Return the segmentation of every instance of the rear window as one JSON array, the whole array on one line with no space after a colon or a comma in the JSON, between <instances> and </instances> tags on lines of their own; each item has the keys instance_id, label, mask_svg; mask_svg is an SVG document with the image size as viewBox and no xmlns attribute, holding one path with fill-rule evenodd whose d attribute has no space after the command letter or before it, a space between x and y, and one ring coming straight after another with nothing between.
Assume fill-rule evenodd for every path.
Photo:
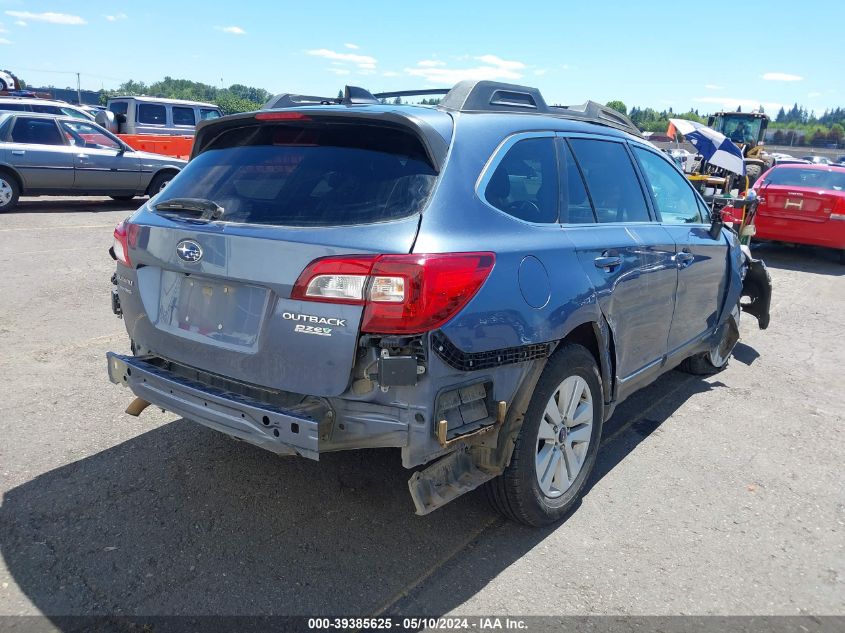
<instances>
[{"instance_id":1,"label":"rear window","mask_svg":"<svg viewBox=\"0 0 845 633\"><path fill-rule=\"evenodd\" d=\"M126 115L128 110L128 102L122 101L124 102L113 102L108 105L108 109L112 112L116 114L121 114Z\"/></svg>"},{"instance_id":2,"label":"rear window","mask_svg":"<svg viewBox=\"0 0 845 633\"><path fill-rule=\"evenodd\" d=\"M815 188L838 191L842 191L845 186L845 172L834 170L789 168L790 169L774 169L765 177L765 183L772 185L778 185Z\"/></svg>"},{"instance_id":3,"label":"rear window","mask_svg":"<svg viewBox=\"0 0 845 633\"><path fill-rule=\"evenodd\" d=\"M420 141L412 133L399 129L376 126L337 124L330 126L273 124L235 129L222 134L210 148L192 160L158 198L158 202L179 198L199 198L211 200L225 209L223 221L292 226L331 226L375 223L407 217L421 211L433 188L437 174L427 159Z\"/></svg>"}]
</instances>

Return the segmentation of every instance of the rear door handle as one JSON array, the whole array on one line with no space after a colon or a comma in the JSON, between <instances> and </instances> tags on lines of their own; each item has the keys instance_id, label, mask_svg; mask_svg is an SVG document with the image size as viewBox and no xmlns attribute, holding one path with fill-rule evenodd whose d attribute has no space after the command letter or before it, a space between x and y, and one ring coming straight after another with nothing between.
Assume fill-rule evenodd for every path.
<instances>
[{"instance_id":1,"label":"rear door handle","mask_svg":"<svg viewBox=\"0 0 845 633\"><path fill-rule=\"evenodd\" d=\"M684 268L691 264L694 261L695 257L691 252L683 251L676 254L675 259L677 263L680 268Z\"/></svg>"},{"instance_id":2,"label":"rear door handle","mask_svg":"<svg viewBox=\"0 0 845 633\"><path fill-rule=\"evenodd\" d=\"M90 157L86 154L79 154L78 153L77 158L82 159L84 160L89 158Z\"/></svg>"},{"instance_id":3,"label":"rear door handle","mask_svg":"<svg viewBox=\"0 0 845 633\"><path fill-rule=\"evenodd\" d=\"M623 259L618 255L603 255L603 256L595 258L594 262L596 267L609 272L613 268L621 265Z\"/></svg>"},{"instance_id":4,"label":"rear door handle","mask_svg":"<svg viewBox=\"0 0 845 633\"><path fill-rule=\"evenodd\" d=\"M25 155L25 150L11 150L11 154L13 155L20 156Z\"/></svg>"}]
</instances>

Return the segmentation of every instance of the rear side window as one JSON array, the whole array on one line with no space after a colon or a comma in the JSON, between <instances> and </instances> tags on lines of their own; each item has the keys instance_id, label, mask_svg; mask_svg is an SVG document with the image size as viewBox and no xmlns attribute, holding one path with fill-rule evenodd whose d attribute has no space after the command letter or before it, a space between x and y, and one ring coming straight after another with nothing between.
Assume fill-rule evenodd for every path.
<instances>
[{"instance_id":1,"label":"rear side window","mask_svg":"<svg viewBox=\"0 0 845 633\"><path fill-rule=\"evenodd\" d=\"M570 139L571 146L585 179L595 210L598 221L603 223L626 222L649 222L650 218L643 192L626 149L621 143L588 139Z\"/></svg>"},{"instance_id":2,"label":"rear side window","mask_svg":"<svg viewBox=\"0 0 845 633\"><path fill-rule=\"evenodd\" d=\"M16 121L12 130L11 141L15 143L22 143L44 145L64 145L62 137L53 119L37 119L33 118L19 117Z\"/></svg>"},{"instance_id":3,"label":"rear side window","mask_svg":"<svg viewBox=\"0 0 845 633\"><path fill-rule=\"evenodd\" d=\"M62 110L59 106L50 105L32 104L32 111L40 113L53 114L63 114Z\"/></svg>"},{"instance_id":4,"label":"rear side window","mask_svg":"<svg viewBox=\"0 0 845 633\"><path fill-rule=\"evenodd\" d=\"M338 123L330 126L311 124L267 124L240 128L223 133L210 148L194 158L160 195L159 202L180 198L200 198L210 200L224 208L223 221L290 226L328 226L366 224L398 219L420 212L428 199L437 175L426 157L422 144L411 132L396 128Z\"/></svg>"},{"instance_id":5,"label":"rear side window","mask_svg":"<svg viewBox=\"0 0 845 633\"><path fill-rule=\"evenodd\" d=\"M174 125L179 125L192 126L197 125L193 108L187 107L183 107L173 106L173 121Z\"/></svg>"},{"instance_id":6,"label":"rear side window","mask_svg":"<svg viewBox=\"0 0 845 633\"><path fill-rule=\"evenodd\" d=\"M699 210L697 198L685 177L661 157L647 150L637 147L633 147L633 151L641 167L650 188L654 203L663 222L669 224L702 223L703 219Z\"/></svg>"},{"instance_id":7,"label":"rear side window","mask_svg":"<svg viewBox=\"0 0 845 633\"><path fill-rule=\"evenodd\" d=\"M166 107L162 105L143 103L137 104L137 122L152 125L166 125Z\"/></svg>"},{"instance_id":8,"label":"rear side window","mask_svg":"<svg viewBox=\"0 0 845 633\"><path fill-rule=\"evenodd\" d=\"M0 111L30 111L25 104L15 103L0 103Z\"/></svg>"},{"instance_id":9,"label":"rear side window","mask_svg":"<svg viewBox=\"0 0 845 633\"><path fill-rule=\"evenodd\" d=\"M496 168L486 186L484 196L489 204L512 216L525 221L541 223L556 223L558 218L557 208L558 190L557 163L554 137L523 139L516 143L509 149Z\"/></svg>"},{"instance_id":10,"label":"rear side window","mask_svg":"<svg viewBox=\"0 0 845 633\"><path fill-rule=\"evenodd\" d=\"M200 116L202 120L208 120L213 119L220 118L221 115L219 111L214 109L200 108Z\"/></svg>"}]
</instances>

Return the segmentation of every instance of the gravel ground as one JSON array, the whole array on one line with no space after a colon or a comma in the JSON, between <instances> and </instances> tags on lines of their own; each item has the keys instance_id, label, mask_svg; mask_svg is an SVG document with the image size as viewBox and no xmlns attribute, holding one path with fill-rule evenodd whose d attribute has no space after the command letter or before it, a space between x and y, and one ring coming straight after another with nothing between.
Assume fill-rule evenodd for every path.
<instances>
[{"instance_id":1,"label":"gravel ground","mask_svg":"<svg viewBox=\"0 0 845 633\"><path fill-rule=\"evenodd\" d=\"M332 454L319 461L278 457L151 408L138 419L122 414L131 394L106 379L105 351L129 351L123 323L111 315L108 296L113 265L106 253L114 225L131 210L132 204L66 198L25 200L17 212L0 216L0 449L0 614L357 614L709 614L732 615L845 614L845 391L841 386L845 352L845 270L830 251L765 244L758 249L771 268L775 288L771 329L761 333L752 318L744 321L743 338L727 371L705 380L673 371L622 405L605 428L604 446L588 493L575 513L563 524L539 531L499 520L478 494L470 494L424 518L414 516L397 450Z\"/></svg>"}]
</instances>

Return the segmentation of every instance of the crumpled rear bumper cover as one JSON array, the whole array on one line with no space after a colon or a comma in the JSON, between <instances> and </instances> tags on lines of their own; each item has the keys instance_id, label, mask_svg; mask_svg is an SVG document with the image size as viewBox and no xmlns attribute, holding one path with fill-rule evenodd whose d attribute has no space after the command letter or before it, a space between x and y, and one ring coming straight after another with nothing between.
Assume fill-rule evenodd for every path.
<instances>
[{"instance_id":1,"label":"crumpled rear bumper cover","mask_svg":"<svg viewBox=\"0 0 845 633\"><path fill-rule=\"evenodd\" d=\"M157 406L214 429L252 443L279 454L296 454L318 460L319 421L297 412L286 411L258 401L228 392L220 391L175 375L146 362L142 358L107 352L109 378L113 383L128 386L135 395Z\"/></svg>"}]
</instances>

